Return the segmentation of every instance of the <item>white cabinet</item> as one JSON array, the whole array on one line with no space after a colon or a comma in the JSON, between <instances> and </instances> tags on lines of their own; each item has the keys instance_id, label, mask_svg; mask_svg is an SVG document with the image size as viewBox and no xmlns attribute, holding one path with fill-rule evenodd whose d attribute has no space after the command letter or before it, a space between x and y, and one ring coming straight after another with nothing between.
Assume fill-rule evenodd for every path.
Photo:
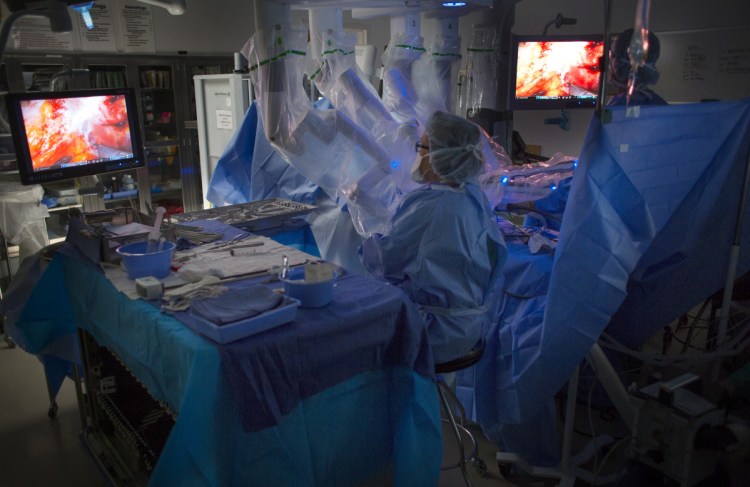
<instances>
[{"instance_id":1,"label":"white cabinet","mask_svg":"<svg viewBox=\"0 0 750 487\"><path fill-rule=\"evenodd\" d=\"M206 193L218 161L234 135L242 121L252 99L252 85L248 74L224 74L220 75L194 76L198 139L203 208L208 209L211 205L206 198Z\"/></svg>"}]
</instances>

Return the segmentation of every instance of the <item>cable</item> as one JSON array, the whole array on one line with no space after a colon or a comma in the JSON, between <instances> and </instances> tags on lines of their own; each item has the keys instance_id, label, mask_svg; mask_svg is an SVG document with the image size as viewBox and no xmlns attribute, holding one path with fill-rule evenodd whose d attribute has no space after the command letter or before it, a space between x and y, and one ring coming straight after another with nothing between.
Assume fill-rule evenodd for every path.
<instances>
[{"instance_id":1,"label":"cable","mask_svg":"<svg viewBox=\"0 0 750 487\"><path fill-rule=\"evenodd\" d=\"M710 300L705 300L701 308L688 329L688 333L686 338L686 342L683 347L680 353L684 353L687 349L687 344L690 343L693 331L697 323L699 318L701 318L706 309L710 303Z\"/></svg>"},{"instance_id":2,"label":"cable","mask_svg":"<svg viewBox=\"0 0 750 487\"><path fill-rule=\"evenodd\" d=\"M595 379L589 389L587 409L590 430L591 432L591 438L595 441L596 437L595 432L593 421L592 408L592 400L594 388L597 383ZM598 449L595 444L594 451L594 465L597 465L598 461Z\"/></svg>"},{"instance_id":3,"label":"cable","mask_svg":"<svg viewBox=\"0 0 750 487\"><path fill-rule=\"evenodd\" d=\"M628 440L632 439L632 436L626 436L618 441L609 449L607 453L602 460L602 463L598 467L595 472L592 480L591 485L597 485L597 479L607 461L613 453L620 445L625 443Z\"/></svg>"}]
</instances>

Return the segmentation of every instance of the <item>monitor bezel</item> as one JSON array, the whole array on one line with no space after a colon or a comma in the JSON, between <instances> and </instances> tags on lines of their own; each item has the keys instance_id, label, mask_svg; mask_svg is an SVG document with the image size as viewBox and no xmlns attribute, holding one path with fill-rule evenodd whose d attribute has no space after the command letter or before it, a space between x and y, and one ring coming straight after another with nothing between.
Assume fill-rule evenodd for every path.
<instances>
[{"instance_id":1,"label":"monitor bezel","mask_svg":"<svg viewBox=\"0 0 750 487\"><path fill-rule=\"evenodd\" d=\"M29 185L76 178L132 169L142 168L146 166L145 153L141 136L140 121L136 96L134 88L107 88L64 91L8 93L5 97L12 137L16 153L17 167L22 184ZM34 171L21 106L22 102L27 101L66 98L77 98L97 96L115 96L124 95L126 104L133 156L114 161L103 161L87 164L68 167Z\"/></svg>"},{"instance_id":2,"label":"monitor bezel","mask_svg":"<svg viewBox=\"0 0 750 487\"><path fill-rule=\"evenodd\" d=\"M511 110L551 110L574 109L592 109L596 107L598 96L590 98L556 98L552 99L530 98L516 98L516 81L518 62L518 50L520 43L525 42L556 41L577 42L601 42L605 49L604 35L596 34L543 35L518 35L514 34L511 38L510 66L509 73L508 105ZM602 89L602 83L605 83L600 63L598 91Z\"/></svg>"}]
</instances>

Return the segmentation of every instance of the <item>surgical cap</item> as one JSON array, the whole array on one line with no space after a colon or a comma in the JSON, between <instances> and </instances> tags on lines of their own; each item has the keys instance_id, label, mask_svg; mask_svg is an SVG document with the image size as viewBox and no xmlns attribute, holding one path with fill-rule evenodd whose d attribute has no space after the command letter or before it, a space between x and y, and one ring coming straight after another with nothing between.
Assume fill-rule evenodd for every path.
<instances>
[{"instance_id":1,"label":"surgical cap","mask_svg":"<svg viewBox=\"0 0 750 487\"><path fill-rule=\"evenodd\" d=\"M464 118L443 112L437 111L428 119L425 133L427 134L430 148L429 153L430 163L434 172L444 180L460 184L479 173L483 167L484 161L481 149L481 140L479 127Z\"/></svg>"},{"instance_id":2,"label":"surgical cap","mask_svg":"<svg viewBox=\"0 0 750 487\"><path fill-rule=\"evenodd\" d=\"M616 84L623 86L627 85L631 65L628 50L634 31L631 27L618 35L614 42L610 52L611 74L611 80ZM656 35L649 31L648 34L648 43L649 43L647 55L644 65L639 69L636 78L637 85L650 84L655 84L660 77L655 65L660 53L660 43Z\"/></svg>"}]
</instances>

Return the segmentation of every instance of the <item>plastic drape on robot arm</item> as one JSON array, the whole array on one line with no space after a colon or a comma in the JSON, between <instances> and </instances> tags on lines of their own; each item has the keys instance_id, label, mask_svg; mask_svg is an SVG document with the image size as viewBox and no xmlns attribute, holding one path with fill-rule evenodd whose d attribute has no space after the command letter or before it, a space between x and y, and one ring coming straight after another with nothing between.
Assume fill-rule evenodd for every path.
<instances>
[{"instance_id":1,"label":"plastic drape on robot arm","mask_svg":"<svg viewBox=\"0 0 750 487\"><path fill-rule=\"evenodd\" d=\"M418 129L414 123L396 121L386 108L384 104L370 83L363 78L355 62L354 51L357 36L329 31L321 33L323 49L320 60L313 63L310 76L322 94L328 98L336 109L340 110L359 127L371 135L375 142L387 152L390 158L394 183L401 191L406 192L415 187L409 173L414 141L419 139Z\"/></svg>"},{"instance_id":2,"label":"plastic drape on robot arm","mask_svg":"<svg viewBox=\"0 0 750 487\"><path fill-rule=\"evenodd\" d=\"M415 107L418 96L414 83L412 69L414 64L425 52L423 45L423 38L418 36L412 36L402 33L395 33L391 38L388 46L383 54L383 101L387 110L403 120L418 119Z\"/></svg>"},{"instance_id":3,"label":"plastic drape on robot arm","mask_svg":"<svg viewBox=\"0 0 750 487\"><path fill-rule=\"evenodd\" d=\"M475 26L470 44L467 50L467 54L458 75L456 99L456 113L463 116L481 108L490 108L494 109L496 105L498 70L500 54L499 45L499 36L492 26Z\"/></svg>"},{"instance_id":4,"label":"plastic drape on robot arm","mask_svg":"<svg viewBox=\"0 0 750 487\"><path fill-rule=\"evenodd\" d=\"M298 152L289 136L312 107L302 87L302 75L305 62L307 39L307 28L301 24L278 24L275 28L269 31L262 30L253 35L241 51L249 61L251 76L258 98L258 106L264 125L266 136L272 144L282 147L287 151Z\"/></svg>"},{"instance_id":5,"label":"plastic drape on robot arm","mask_svg":"<svg viewBox=\"0 0 750 487\"><path fill-rule=\"evenodd\" d=\"M504 172L501 182L505 186L501 206L518 203L529 202L539 200L548 196L557 189L561 181L572 176L577 165L577 159L557 152L549 160L527 164L514 166Z\"/></svg>"},{"instance_id":6,"label":"plastic drape on robot arm","mask_svg":"<svg viewBox=\"0 0 750 487\"><path fill-rule=\"evenodd\" d=\"M357 232L364 236L383 229L398 202L401 192L394 183L393 173L397 166L379 144L340 110L316 111L306 97L302 85L302 76L305 66L306 31L283 26L270 33L260 31L253 36L243 51L251 64L251 75L257 91L257 102L268 140L285 159L306 178L321 188L330 198L341 206L347 205Z\"/></svg>"},{"instance_id":7,"label":"plastic drape on robot arm","mask_svg":"<svg viewBox=\"0 0 750 487\"><path fill-rule=\"evenodd\" d=\"M481 129L482 151L485 163L485 167L477 177L481 188L490 203L491 208L497 207L501 202L504 196L505 186L504 184L505 176L513 166L512 160L507 154L503 147L490 137L484 130Z\"/></svg>"},{"instance_id":8,"label":"plastic drape on robot arm","mask_svg":"<svg viewBox=\"0 0 750 487\"><path fill-rule=\"evenodd\" d=\"M415 114L421 124L425 125L428 118L436 111L453 112L454 80L454 67L461 58L460 52L461 42L460 38L437 35L431 44L427 53L414 62L412 71L414 88L417 96L415 108Z\"/></svg>"},{"instance_id":9,"label":"plastic drape on robot arm","mask_svg":"<svg viewBox=\"0 0 750 487\"><path fill-rule=\"evenodd\" d=\"M363 80L356 63L355 52L356 35L330 29L320 33L311 33L321 37L322 52L313 54L308 76L315 84L322 94L337 108L343 111L357 124L369 131L376 124L384 119L390 118L390 114L380 100L371 84Z\"/></svg>"}]
</instances>

